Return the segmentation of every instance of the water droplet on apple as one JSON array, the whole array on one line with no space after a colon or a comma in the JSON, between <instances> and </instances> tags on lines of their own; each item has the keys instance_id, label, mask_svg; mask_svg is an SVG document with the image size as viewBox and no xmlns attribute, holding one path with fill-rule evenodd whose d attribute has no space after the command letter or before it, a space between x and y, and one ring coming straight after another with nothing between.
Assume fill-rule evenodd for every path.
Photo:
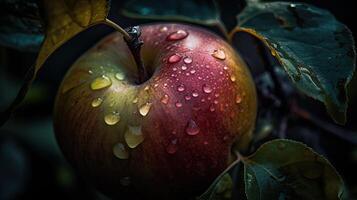
<instances>
[{"instance_id":1,"label":"water droplet on apple","mask_svg":"<svg viewBox=\"0 0 357 200\"><path fill-rule=\"evenodd\" d=\"M143 116L145 116L149 113L152 103L146 102L148 103L143 104L139 109L139 113Z\"/></svg>"},{"instance_id":2,"label":"water droplet on apple","mask_svg":"<svg viewBox=\"0 0 357 200\"><path fill-rule=\"evenodd\" d=\"M95 99L91 102L92 107L97 107L101 105L103 101L103 99L99 97Z\"/></svg>"},{"instance_id":3,"label":"water droplet on apple","mask_svg":"<svg viewBox=\"0 0 357 200\"><path fill-rule=\"evenodd\" d=\"M178 149L177 144L177 139L172 139L174 140L171 140L169 144L166 148L167 153L172 154L176 153Z\"/></svg>"},{"instance_id":4,"label":"water droplet on apple","mask_svg":"<svg viewBox=\"0 0 357 200\"><path fill-rule=\"evenodd\" d=\"M122 177L120 180L120 184L123 186L129 186L131 183L131 178L129 177Z\"/></svg>"},{"instance_id":5,"label":"water droplet on apple","mask_svg":"<svg viewBox=\"0 0 357 200\"><path fill-rule=\"evenodd\" d=\"M215 49L211 55L216 58L221 60L225 60L226 56L224 51L220 49L216 49L216 51Z\"/></svg>"},{"instance_id":6,"label":"water droplet on apple","mask_svg":"<svg viewBox=\"0 0 357 200\"><path fill-rule=\"evenodd\" d=\"M240 104L241 103L242 99L240 95L236 95L236 104Z\"/></svg>"},{"instance_id":7,"label":"water droplet on apple","mask_svg":"<svg viewBox=\"0 0 357 200\"><path fill-rule=\"evenodd\" d=\"M93 71L92 70L88 70L89 75L90 74L93 74Z\"/></svg>"},{"instance_id":8,"label":"water droplet on apple","mask_svg":"<svg viewBox=\"0 0 357 200\"><path fill-rule=\"evenodd\" d=\"M135 97L132 102L134 104L136 104L138 101L138 97Z\"/></svg>"},{"instance_id":9,"label":"water droplet on apple","mask_svg":"<svg viewBox=\"0 0 357 200\"><path fill-rule=\"evenodd\" d=\"M176 63L180 61L181 59L181 57L179 55L175 54L173 55L172 55L168 58L168 62L172 64L172 63Z\"/></svg>"},{"instance_id":10,"label":"water droplet on apple","mask_svg":"<svg viewBox=\"0 0 357 200\"><path fill-rule=\"evenodd\" d=\"M177 71L177 68L175 67L171 70L176 71Z\"/></svg>"},{"instance_id":11,"label":"water droplet on apple","mask_svg":"<svg viewBox=\"0 0 357 200\"><path fill-rule=\"evenodd\" d=\"M166 94L161 98L161 102L164 104L167 104L169 100L169 96Z\"/></svg>"},{"instance_id":12,"label":"water droplet on apple","mask_svg":"<svg viewBox=\"0 0 357 200\"><path fill-rule=\"evenodd\" d=\"M136 147L144 141L144 138L141 130L141 126L129 126L126 132L125 133L124 137L127 144L130 148L134 148Z\"/></svg>"},{"instance_id":13,"label":"water droplet on apple","mask_svg":"<svg viewBox=\"0 0 357 200\"><path fill-rule=\"evenodd\" d=\"M147 85L146 87L145 85L144 91L148 91L150 88L151 87Z\"/></svg>"},{"instance_id":14,"label":"water droplet on apple","mask_svg":"<svg viewBox=\"0 0 357 200\"><path fill-rule=\"evenodd\" d=\"M113 112L109 114L105 115L104 120L107 125L114 125L120 121L120 118L119 113L114 111L115 112Z\"/></svg>"},{"instance_id":15,"label":"water droplet on apple","mask_svg":"<svg viewBox=\"0 0 357 200\"><path fill-rule=\"evenodd\" d=\"M172 41L181 40L187 37L188 36L188 32L187 32L183 30L180 30L176 31L168 35L167 38L168 41Z\"/></svg>"},{"instance_id":16,"label":"water droplet on apple","mask_svg":"<svg viewBox=\"0 0 357 200\"><path fill-rule=\"evenodd\" d=\"M184 61L184 63L188 64L192 63L193 59L192 61L192 58L188 57L185 57L183 61Z\"/></svg>"},{"instance_id":17,"label":"water droplet on apple","mask_svg":"<svg viewBox=\"0 0 357 200\"><path fill-rule=\"evenodd\" d=\"M100 76L102 77L97 77L97 78L93 80L90 86L92 90L99 90L110 86L112 83L109 77L108 77L104 75Z\"/></svg>"},{"instance_id":18,"label":"water droplet on apple","mask_svg":"<svg viewBox=\"0 0 357 200\"><path fill-rule=\"evenodd\" d=\"M197 91L193 91L192 94L193 97L198 97L199 95Z\"/></svg>"},{"instance_id":19,"label":"water droplet on apple","mask_svg":"<svg viewBox=\"0 0 357 200\"><path fill-rule=\"evenodd\" d=\"M113 153L117 158L122 159L127 159L129 158L129 154L127 150L124 145L125 144L119 143L118 143L114 145L113 148Z\"/></svg>"},{"instance_id":20,"label":"water droplet on apple","mask_svg":"<svg viewBox=\"0 0 357 200\"><path fill-rule=\"evenodd\" d=\"M178 91L181 92L185 90L185 89L184 85L179 85L177 88Z\"/></svg>"},{"instance_id":21,"label":"water droplet on apple","mask_svg":"<svg viewBox=\"0 0 357 200\"><path fill-rule=\"evenodd\" d=\"M234 82L236 81L236 77L233 75L231 75L230 78L231 81Z\"/></svg>"},{"instance_id":22,"label":"water droplet on apple","mask_svg":"<svg viewBox=\"0 0 357 200\"><path fill-rule=\"evenodd\" d=\"M228 70L228 67L226 66L223 67L224 70Z\"/></svg>"},{"instance_id":23,"label":"water droplet on apple","mask_svg":"<svg viewBox=\"0 0 357 200\"><path fill-rule=\"evenodd\" d=\"M175 106L178 108L182 107L182 103L181 102L177 102L176 101Z\"/></svg>"},{"instance_id":24,"label":"water droplet on apple","mask_svg":"<svg viewBox=\"0 0 357 200\"><path fill-rule=\"evenodd\" d=\"M186 126L186 129L185 130L188 135L196 135L198 134L200 130L196 123L196 122L191 119L192 120L189 120Z\"/></svg>"},{"instance_id":25,"label":"water droplet on apple","mask_svg":"<svg viewBox=\"0 0 357 200\"><path fill-rule=\"evenodd\" d=\"M169 29L165 26L164 26L160 28L160 32L165 32Z\"/></svg>"},{"instance_id":26,"label":"water droplet on apple","mask_svg":"<svg viewBox=\"0 0 357 200\"><path fill-rule=\"evenodd\" d=\"M187 101L191 99L191 96L187 95L185 96L185 100L187 100Z\"/></svg>"},{"instance_id":27,"label":"water droplet on apple","mask_svg":"<svg viewBox=\"0 0 357 200\"><path fill-rule=\"evenodd\" d=\"M181 67L182 70L186 70L187 68L188 67L184 65L182 66Z\"/></svg>"},{"instance_id":28,"label":"water droplet on apple","mask_svg":"<svg viewBox=\"0 0 357 200\"><path fill-rule=\"evenodd\" d=\"M205 65L205 68L209 69L211 67L209 65Z\"/></svg>"},{"instance_id":29,"label":"water droplet on apple","mask_svg":"<svg viewBox=\"0 0 357 200\"><path fill-rule=\"evenodd\" d=\"M214 113L215 109L214 105L210 105L209 109L212 113L213 111Z\"/></svg>"},{"instance_id":30,"label":"water droplet on apple","mask_svg":"<svg viewBox=\"0 0 357 200\"><path fill-rule=\"evenodd\" d=\"M218 100L214 100L214 104L218 104L219 103Z\"/></svg>"},{"instance_id":31,"label":"water droplet on apple","mask_svg":"<svg viewBox=\"0 0 357 200\"><path fill-rule=\"evenodd\" d=\"M191 69L190 72L192 74L194 74L196 71L197 70Z\"/></svg>"},{"instance_id":32,"label":"water droplet on apple","mask_svg":"<svg viewBox=\"0 0 357 200\"><path fill-rule=\"evenodd\" d=\"M123 73L116 73L115 76L115 78L121 81L124 80L125 76Z\"/></svg>"},{"instance_id":33,"label":"water droplet on apple","mask_svg":"<svg viewBox=\"0 0 357 200\"><path fill-rule=\"evenodd\" d=\"M205 93L211 93L212 92L212 88L206 84L204 84L202 88Z\"/></svg>"}]
</instances>

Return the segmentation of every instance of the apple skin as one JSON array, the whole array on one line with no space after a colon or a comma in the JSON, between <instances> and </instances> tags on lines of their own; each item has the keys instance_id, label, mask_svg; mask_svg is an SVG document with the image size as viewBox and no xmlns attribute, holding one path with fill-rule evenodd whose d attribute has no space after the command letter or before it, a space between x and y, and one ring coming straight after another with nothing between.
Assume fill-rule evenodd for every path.
<instances>
[{"instance_id":1,"label":"apple skin","mask_svg":"<svg viewBox=\"0 0 357 200\"><path fill-rule=\"evenodd\" d=\"M181 199L200 195L212 182L233 160L231 150L234 145L244 149L250 140L256 117L257 107L255 86L248 69L241 57L220 37L201 28L179 24L152 24L141 26L143 44L141 52L144 64L150 75L149 81L136 85L137 75L135 62L120 33L112 33L99 42L76 61L66 75L60 87L55 104L54 115L54 128L59 145L66 157L78 172L95 185L99 190L112 197L137 199L150 197L160 199ZM140 127L143 140L134 149L127 146L125 135L129 127ZM128 154L128 159L121 159L114 155L113 148L118 143L122 144ZM108 86L93 91L90 84L99 85L106 82L93 83L104 74L112 83ZM121 119L113 125L107 125L104 117L113 113ZM100 105L92 106L97 97L102 100Z\"/></svg>"}]
</instances>

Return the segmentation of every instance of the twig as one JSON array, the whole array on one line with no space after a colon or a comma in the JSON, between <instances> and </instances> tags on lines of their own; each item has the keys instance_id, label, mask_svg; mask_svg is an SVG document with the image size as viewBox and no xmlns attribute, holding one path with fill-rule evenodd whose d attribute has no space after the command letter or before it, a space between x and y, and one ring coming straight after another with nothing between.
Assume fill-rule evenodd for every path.
<instances>
[{"instance_id":1,"label":"twig","mask_svg":"<svg viewBox=\"0 0 357 200\"><path fill-rule=\"evenodd\" d=\"M309 112L299 107L296 103L291 106L291 113L294 114L302 119L319 128L338 137L355 145L357 145L357 133L351 131L345 130L335 125L325 121L313 115Z\"/></svg>"}]
</instances>

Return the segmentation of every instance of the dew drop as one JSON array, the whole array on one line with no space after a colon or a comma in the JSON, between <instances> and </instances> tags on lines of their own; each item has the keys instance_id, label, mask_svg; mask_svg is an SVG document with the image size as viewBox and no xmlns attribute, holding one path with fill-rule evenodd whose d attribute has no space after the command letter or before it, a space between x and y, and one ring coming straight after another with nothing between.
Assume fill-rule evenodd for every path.
<instances>
[{"instance_id":1,"label":"dew drop","mask_svg":"<svg viewBox=\"0 0 357 200\"><path fill-rule=\"evenodd\" d=\"M181 92L185 90L185 89L184 85L179 85L177 88L178 91Z\"/></svg>"},{"instance_id":2,"label":"dew drop","mask_svg":"<svg viewBox=\"0 0 357 200\"><path fill-rule=\"evenodd\" d=\"M123 73L116 73L115 76L115 78L121 81L124 80L125 76Z\"/></svg>"},{"instance_id":3,"label":"dew drop","mask_svg":"<svg viewBox=\"0 0 357 200\"><path fill-rule=\"evenodd\" d=\"M182 70L186 70L187 68L188 67L184 65L182 66L181 67Z\"/></svg>"},{"instance_id":4,"label":"dew drop","mask_svg":"<svg viewBox=\"0 0 357 200\"><path fill-rule=\"evenodd\" d=\"M193 59L192 61L192 58L188 57L185 57L183 61L184 61L184 63L188 64L192 63Z\"/></svg>"},{"instance_id":5,"label":"dew drop","mask_svg":"<svg viewBox=\"0 0 357 200\"><path fill-rule=\"evenodd\" d=\"M103 75L102 76L97 78L93 80L90 86L92 90L98 90L108 87L113 83L111 81L107 76Z\"/></svg>"},{"instance_id":6,"label":"dew drop","mask_svg":"<svg viewBox=\"0 0 357 200\"><path fill-rule=\"evenodd\" d=\"M180 61L181 59L181 57L179 55L175 54L173 55L172 55L168 58L168 62L172 64L172 63L176 63Z\"/></svg>"},{"instance_id":7,"label":"dew drop","mask_svg":"<svg viewBox=\"0 0 357 200\"><path fill-rule=\"evenodd\" d=\"M172 154L176 153L178 149L177 144L177 139L173 139L169 144L166 149L167 153Z\"/></svg>"},{"instance_id":8,"label":"dew drop","mask_svg":"<svg viewBox=\"0 0 357 200\"><path fill-rule=\"evenodd\" d=\"M95 99L91 102L92 107L97 107L101 105L103 101L103 99L99 97Z\"/></svg>"},{"instance_id":9,"label":"dew drop","mask_svg":"<svg viewBox=\"0 0 357 200\"><path fill-rule=\"evenodd\" d=\"M211 93L212 92L212 88L209 86L205 84L204 84L202 88L205 93Z\"/></svg>"},{"instance_id":10,"label":"dew drop","mask_svg":"<svg viewBox=\"0 0 357 200\"><path fill-rule=\"evenodd\" d=\"M125 133L124 137L127 144L130 148L134 148L136 147L144 141L144 138L141 130L141 126L129 126L126 132Z\"/></svg>"},{"instance_id":11,"label":"dew drop","mask_svg":"<svg viewBox=\"0 0 357 200\"><path fill-rule=\"evenodd\" d=\"M145 116L149 113L152 103L146 102L148 103L143 104L139 109L139 113L143 116Z\"/></svg>"},{"instance_id":12,"label":"dew drop","mask_svg":"<svg viewBox=\"0 0 357 200\"><path fill-rule=\"evenodd\" d=\"M104 120L107 125L114 125L120 121L120 117L118 112L112 112L112 113L105 115Z\"/></svg>"},{"instance_id":13,"label":"dew drop","mask_svg":"<svg viewBox=\"0 0 357 200\"><path fill-rule=\"evenodd\" d=\"M218 49L214 50L212 54L211 55L216 58L221 60L225 60L226 56L224 51L220 49L216 50Z\"/></svg>"},{"instance_id":14,"label":"dew drop","mask_svg":"<svg viewBox=\"0 0 357 200\"><path fill-rule=\"evenodd\" d=\"M135 97L132 102L134 104L136 104L138 101L138 97Z\"/></svg>"},{"instance_id":15,"label":"dew drop","mask_svg":"<svg viewBox=\"0 0 357 200\"><path fill-rule=\"evenodd\" d=\"M194 74L196 71L197 70L191 69L190 72L192 74Z\"/></svg>"},{"instance_id":16,"label":"dew drop","mask_svg":"<svg viewBox=\"0 0 357 200\"><path fill-rule=\"evenodd\" d=\"M119 143L118 143L114 145L113 148L113 153L117 158L122 159L127 159L129 158L129 154L127 150L124 145L125 144Z\"/></svg>"},{"instance_id":17,"label":"dew drop","mask_svg":"<svg viewBox=\"0 0 357 200\"><path fill-rule=\"evenodd\" d=\"M198 92L194 91L193 90L192 96L194 97L198 97L199 96Z\"/></svg>"},{"instance_id":18,"label":"dew drop","mask_svg":"<svg viewBox=\"0 0 357 200\"><path fill-rule=\"evenodd\" d=\"M120 180L120 184L123 186L129 186L131 183L131 178L129 177L122 177Z\"/></svg>"},{"instance_id":19,"label":"dew drop","mask_svg":"<svg viewBox=\"0 0 357 200\"><path fill-rule=\"evenodd\" d=\"M187 101L191 99L191 96L187 95L185 96L185 100L187 100Z\"/></svg>"},{"instance_id":20,"label":"dew drop","mask_svg":"<svg viewBox=\"0 0 357 200\"><path fill-rule=\"evenodd\" d=\"M209 108L210 111L213 112L215 111L215 109L214 105L211 105Z\"/></svg>"},{"instance_id":21,"label":"dew drop","mask_svg":"<svg viewBox=\"0 0 357 200\"><path fill-rule=\"evenodd\" d=\"M188 135L196 135L198 134L200 130L196 123L196 122L191 119L192 120L188 121L187 125L185 130Z\"/></svg>"},{"instance_id":22,"label":"dew drop","mask_svg":"<svg viewBox=\"0 0 357 200\"><path fill-rule=\"evenodd\" d=\"M167 104L169 100L169 97L166 93L161 99L160 101L164 104Z\"/></svg>"},{"instance_id":23,"label":"dew drop","mask_svg":"<svg viewBox=\"0 0 357 200\"><path fill-rule=\"evenodd\" d=\"M240 95L236 95L236 102L235 100L236 104L240 104L242 101L242 99Z\"/></svg>"},{"instance_id":24,"label":"dew drop","mask_svg":"<svg viewBox=\"0 0 357 200\"><path fill-rule=\"evenodd\" d=\"M176 101L175 106L178 108L182 107L182 103L181 102L177 102Z\"/></svg>"},{"instance_id":25,"label":"dew drop","mask_svg":"<svg viewBox=\"0 0 357 200\"><path fill-rule=\"evenodd\" d=\"M230 78L231 81L234 82L236 81L236 77L233 75L231 75Z\"/></svg>"},{"instance_id":26,"label":"dew drop","mask_svg":"<svg viewBox=\"0 0 357 200\"><path fill-rule=\"evenodd\" d=\"M164 26L160 28L160 32L165 32L169 29L165 26Z\"/></svg>"},{"instance_id":27,"label":"dew drop","mask_svg":"<svg viewBox=\"0 0 357 200\"><path fill-rule=\"evenodd\" d=\"M188 36L188 32L187 32L183 30L180 30L176 31L168 35L166 39L169 41L172 41L181 40L187 37Z\"/></svg>"}]
</instances>

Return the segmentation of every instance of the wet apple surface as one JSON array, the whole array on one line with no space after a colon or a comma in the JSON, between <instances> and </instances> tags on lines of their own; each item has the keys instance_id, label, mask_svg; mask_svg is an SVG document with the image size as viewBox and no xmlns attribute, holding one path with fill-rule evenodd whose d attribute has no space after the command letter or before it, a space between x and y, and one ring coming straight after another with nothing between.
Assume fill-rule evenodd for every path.
<instances>
[{"instance_id":1,"label":"wet apple surface","mask_svg":"<svg viewBox=\"0 0 357 200\"><path fill-rule=\"evenodd\" d=\"M148 196L165 199L172 199L198 195L232 162L231 149L234 144L240 148L245 148L249 142L256 116L256 96L254 84L247 66L239 55L220 37L206 30L192 26L177 24L154 24L141 26L143 44L141 54L144 65L150 76L149 80L139 84L137 70L133 57L122 37L119 33L110 34L82 56L74 63L61 84L55 104L54 123L57 140L66 157L82 175L96 185L101 191L112 196L127 196L133 199Z\"/></svg>"}]
</instances>

